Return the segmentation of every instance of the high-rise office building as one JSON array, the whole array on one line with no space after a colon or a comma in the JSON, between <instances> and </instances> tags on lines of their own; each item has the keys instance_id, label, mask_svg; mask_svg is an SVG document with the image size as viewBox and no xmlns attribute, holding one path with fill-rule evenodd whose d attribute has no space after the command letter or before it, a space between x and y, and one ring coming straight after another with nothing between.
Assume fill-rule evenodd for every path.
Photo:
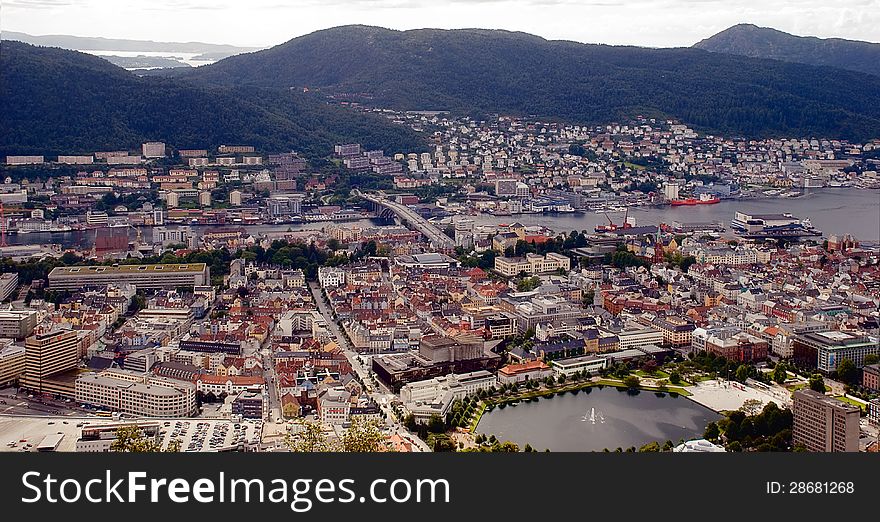
<instances>
[{"instance_id":1,"label":"high-rise office building","mask_svg":"<svg viewBox=\"0 0 880 522\"><path fill-rule=\"evenodd\" d=\"M818 452L859 452L859 412L858 408L829 397L822 393L809 389L795 391L793 398L793 444L803 444L808 450Z\"/></svg>"},{"instance_id":2,"label":"high-rise office building","mask_svg":"<svg viewBox=\"0 0 880 522\"><path fill-rule=\"evenodd\" d=\"M38 333L26 339L25 346L25 372L20 383L21 387L37 392L58 393L64 393L70 391L64 383L55 382L52 378L59 375L77 369L79 354L78 343L78 336L75 331L67 330L55 330Z\"/></svg>"}]
</instances>

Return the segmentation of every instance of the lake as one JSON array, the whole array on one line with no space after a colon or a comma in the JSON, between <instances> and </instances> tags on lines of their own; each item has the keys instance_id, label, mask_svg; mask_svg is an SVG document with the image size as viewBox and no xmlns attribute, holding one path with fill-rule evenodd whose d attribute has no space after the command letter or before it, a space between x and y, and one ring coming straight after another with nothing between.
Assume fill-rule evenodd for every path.
<instances>
[{"instance_id":1,"label":"lake","mask_svg":"<svg viewBox=\"0 0 880 522\"><path fill-rule=\"evenodd\" d=\"M654 440L662 444L668 439L677 444L680 439L701 438L707 424L720 418L718 413L684 397L660 396L648 391L630 392L612 387L594 387L584 389L576 394L570 393L495 409L484 414L477 427L477 433L494 436L501 441L511 440L522 447L527 443L540 452L548 447L551 451L601 451L606 448L612 451L617 448L639 447Z\"/></svg>"}]
</instances>

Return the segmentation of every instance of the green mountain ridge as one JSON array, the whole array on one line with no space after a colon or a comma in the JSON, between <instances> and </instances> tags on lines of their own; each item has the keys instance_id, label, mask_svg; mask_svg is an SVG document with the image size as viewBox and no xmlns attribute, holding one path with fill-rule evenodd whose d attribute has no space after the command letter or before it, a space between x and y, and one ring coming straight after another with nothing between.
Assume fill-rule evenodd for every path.
<instances>
[{"instance_id":1,"label":"green mountain ridge","mask_svg":"<svg viewBox=\"0 0 880 522\"><path fill-rule=\"evenodd\" d=\"M709 38L696 43L693 47L713 52L815 65L828 66L880 76L880 43L875 43L835 38L822 38L797 36L770 28L759 27L751 24L740 24L731 27Z\"/></svg>"},{"instance_id":2,"label":"green mountain ridge","mask_svg":"<svg viewBox=\"0 0 880 522\"><path fill-rule=\"evenodd\" d=\"M860 140L880 136L880 79L869 75L832 68L721 54L692 48L656 49L583 44L566 41L551 41L523 33L483 29L397 31L367 26L345 26L310 33L270 49L234 56L204 67L162 73L207 85L245 85L271 89L317 89L325 94L406 110L447 109L454 111L530 115L596 125L640 115L677 118L704 131L750 136L819 136Z\"/></svg>"},{"instance_id":3,"label":"green mountain ridge","mask_svg":"<svg viewBox=\"0 0 880 522\"><path fill-rule=\"evenodd\" d=\"M140 77L89 54L4 40L0 45L0 69L4 73L0 88L0 110L4 120L0 130L0 154L46 154L89 153L101 150L138 149L143 141L162 140L178 148L214 148L222 144L250 144L265 152L298 151L309 157L320 157L329 154L336 143L353 141L390 151L426 150L421 136L405 127L392 124L382 117L356 113L329 105L320 97L306 94L263 89L251 86L225 87L198 85L177 79Z\"/></svg>"}]
</instances>

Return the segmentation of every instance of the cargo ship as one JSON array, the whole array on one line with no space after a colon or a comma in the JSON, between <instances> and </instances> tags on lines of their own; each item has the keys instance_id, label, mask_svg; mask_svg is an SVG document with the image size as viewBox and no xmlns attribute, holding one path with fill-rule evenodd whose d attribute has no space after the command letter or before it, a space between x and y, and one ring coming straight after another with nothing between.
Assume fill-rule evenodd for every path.
<instances>
[{"instance_id":1,"label":"cargo ship","mask_svg":"<svg viewBox=\"0 0 880 522\"><path fill-rule=\"evenodd\" d=\"M670 203L673 206L691 206L696 205L715 204L720 202L720 199L714 196L710 196L705 194L701 194L700 198L695 198L679 199L671 200Z\"/></svg>"}]
</instances>

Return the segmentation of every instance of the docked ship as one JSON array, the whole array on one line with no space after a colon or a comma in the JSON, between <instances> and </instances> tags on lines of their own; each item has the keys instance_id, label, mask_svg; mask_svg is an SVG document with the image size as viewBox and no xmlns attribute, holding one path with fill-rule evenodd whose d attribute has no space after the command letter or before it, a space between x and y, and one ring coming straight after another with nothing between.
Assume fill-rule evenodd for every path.
<instances>
[{"instance_id":1,"label":"docked ship","mask_svg":"<svg viewBox=\"0 0 880 522\"><path fill-rule=\"evenodd\" d=\"M720 202L720 198L706 194L701 194L699 198L695 198L679 199L671 200L670 203L673 206L689 206L711 204L715 204Z\"/></svg>"}]
</instances>

